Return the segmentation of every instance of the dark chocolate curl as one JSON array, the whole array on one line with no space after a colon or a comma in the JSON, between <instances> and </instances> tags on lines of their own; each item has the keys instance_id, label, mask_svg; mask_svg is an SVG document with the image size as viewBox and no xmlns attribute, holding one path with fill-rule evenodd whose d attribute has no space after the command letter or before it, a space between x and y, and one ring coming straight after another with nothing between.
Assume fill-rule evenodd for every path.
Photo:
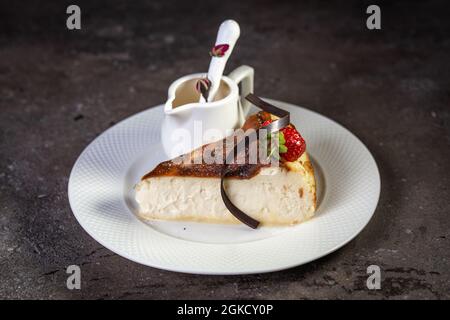
<instances>
[{"instance_id":1,"label":"dark chocolate curl","mask_svg":"<svg viewBox=\"0 0 450 320\"><path fill-rule=\"evenodd\" d=\"M232 163L238 144L236 144L232 150L227 155L221 174L221 193L222 199L226 207L237 219L251 228L255 229L259 226L260 222L252 218L234 205L227 195L224 186L224 181L230 169L229 163ZM278 117L278 119L263 127L266 131L265 132L269 134L280 130L290 124L290 113L284 110L274 106L262 100L255 95L250 93L244 98L259 108ZM259 136L260 129L258 130L258 138Z\"/></svg>"}]
</instances>

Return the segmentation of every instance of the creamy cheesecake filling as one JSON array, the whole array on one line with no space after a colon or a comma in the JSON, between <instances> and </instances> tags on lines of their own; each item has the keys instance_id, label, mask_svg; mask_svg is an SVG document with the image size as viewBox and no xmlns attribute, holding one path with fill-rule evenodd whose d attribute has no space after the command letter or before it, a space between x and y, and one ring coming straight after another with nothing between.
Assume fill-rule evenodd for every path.
<instances>
[{"instance_id":1,"label":"creamy cheesecake filling","mask_svg":"<svg viewBox=\"0 0 450 320\"><path fill-rule=\"evenodd\" d=\"M313 216L315 208L315 188L305 176L296 171L288 170L283 167L262 168L259 174L249 179L227 179L225 186L228 196L235 205L249 215L265 224L290 224L302 222ZM139 215L145 219L186 220L207 222L230 223L238 223L237 219L226 209L220 194L220 178L207 178L172 176L162 176L145 179L136 186L136 200L140 207Z\"/></svg>"}]
</instances>

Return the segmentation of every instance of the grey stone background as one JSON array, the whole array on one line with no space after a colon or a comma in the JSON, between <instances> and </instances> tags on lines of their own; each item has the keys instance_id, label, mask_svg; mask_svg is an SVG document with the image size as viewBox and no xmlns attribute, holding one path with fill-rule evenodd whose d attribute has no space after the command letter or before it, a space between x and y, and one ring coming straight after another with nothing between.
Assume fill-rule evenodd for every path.
<instances>
[{"instance_id":1,"label":"grey stone background","mask_svg":"<svg viewBox=\"0 0 450 320\"><path fill-rule=\"evenodd\" d=\"M365 28L366 7L373 2L343 1L339 3L308 1L221 1L196 3L188 1L78 1L0 2L0 298L66 299L85 298L200 298L377 299L450 298L450 233L449 228L450 116L450 23L444 1L428 1L421 3L376 1L382 8L382 31L370 31ZM164 101L168 85L181 75L206 70L209 62L208 50L214 41L217 27L226 17L240 21L242 34L228 66L228 71L241 64L248 64L256 68L256 93L307 107L338 121L357 135L371 150L380 168L382 180L381 198L373 219L357 238L338 251L312 263L285 271L249 276L199 276L162 271L133 263L105 249L84 232L73 216L67 200L68 177L75 160L88 143L110 126L128 116ZM67 31L65 9L72 2L82 8L82 31ZM65 268L73 263L82 267L82 290L67 291ZM366 266L378 264L382 271L382 291L369 291L366 287Z\"/></svg>"}]
</instances>

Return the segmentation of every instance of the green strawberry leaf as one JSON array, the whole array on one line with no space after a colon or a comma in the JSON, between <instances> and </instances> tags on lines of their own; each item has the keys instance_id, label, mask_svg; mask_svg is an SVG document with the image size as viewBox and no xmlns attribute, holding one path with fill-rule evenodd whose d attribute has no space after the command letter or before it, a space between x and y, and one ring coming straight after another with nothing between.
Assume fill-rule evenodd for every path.
<instances>
[{"instance_id":1,"label":"green strawberry leaf","mask_svg":"<svg viewBox=\"0 0 450 320\"><path fill-rule=\"evenodd\" d=\"M279 148L279 152L282 153L286 153L288 150L286 146L284 145L280 145Z\"/></svg>"}]
</instances>

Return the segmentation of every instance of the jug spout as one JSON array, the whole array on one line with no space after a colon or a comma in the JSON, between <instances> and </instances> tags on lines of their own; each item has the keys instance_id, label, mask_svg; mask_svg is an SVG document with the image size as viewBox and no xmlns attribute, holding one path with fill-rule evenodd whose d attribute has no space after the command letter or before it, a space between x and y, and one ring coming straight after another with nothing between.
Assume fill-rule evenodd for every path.
<instances>
[{"instance_id":1,"label":"jug spout","mask_svg":"<svg viewBox=\"0 0 450 320\"><path fill-rule=\"evenodd\" d=\"M201 76L201 74L195 75L187 76L177 80L169 87L168 94L168 99L165 105L164 111L166 115L184 114L189 113L189 110L199 107L201 103L199 103L200 93L196 91L195 86L197 81Z\"/></svg>"},{"instance_id":2,"label":"jug spout","mask_svg":"<svg viewBox=\"0 0 450 320\"><path fill-rule=\"evenodd\" d=\"M196 105L197 104L193 103L177 106L173 104L175 97L172 98L168 98L170 99L165 103L164 110L165 115L187 115L191 113L192 109L196 107Z\"/></svg>"}]
</instances>

